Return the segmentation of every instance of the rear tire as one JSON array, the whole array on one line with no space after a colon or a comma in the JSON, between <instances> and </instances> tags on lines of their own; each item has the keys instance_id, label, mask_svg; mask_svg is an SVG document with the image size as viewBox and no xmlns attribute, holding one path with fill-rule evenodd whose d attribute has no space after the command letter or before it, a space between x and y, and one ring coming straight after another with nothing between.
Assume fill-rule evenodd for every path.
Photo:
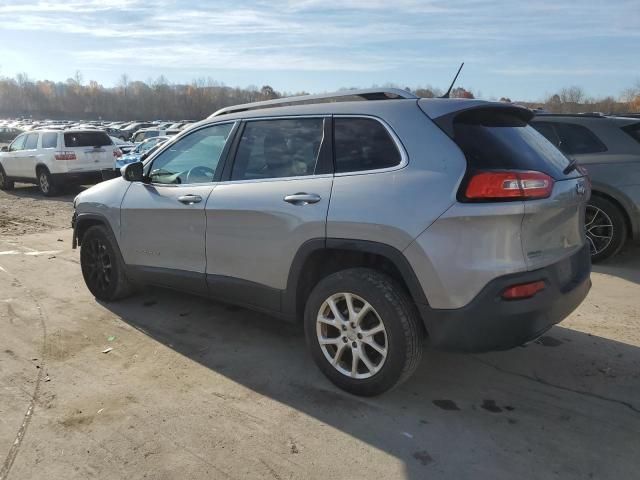
<instances>
[{"instance_id":1,"label":"rear tire","mask_svg":"<svg viewBox=\"0 0 640 480\"><path fill-rule=\"evenodd\" d=\"M591 251L591 257L593 264L609 258L618 253L625 243L627 238L627 227L624 215L620 208L608 199L601 197L597 195L593 195L588 203L586 212L585 227L587 238Z\"/></svg>"},{"instance_id":2,"label":"rear tire","mask_svg":"<svg viewBox=\"0 0 640 480\"><path fill-rule=\"evenodd\" d=\"M372 396L380 394L395 387L411 376L420 362L424 341L424 330L415 307L405 291L391 278L374 270L363 268L354 268L337 272L322 279L311 292L305 308L305 332L307 343L316 364L328 379L338 387L355 395Z\"/></svg>"},{"instance_id":3,"label":"rear tire","mask_svg":"<svg viewBox=\"0 0 640 480\"><path fill-rule=\"evenodd\" d=\"M83 277L90 292L99 300L110 302L127 297L134 291L133 286L126 275L125 265L115 239L111 233L105 226L97 225L88 228L82 238L80 260Z\"/></svg>"},{"instance_id":4,"label":"rear tire","mask_svg":"<svg viewBox=\"0 0 640 480\"><path fill-rule=\"evenodd\" d=\"M0 164L0 190L4 190L5 191L9 190L13 190L15 185L14 182L7 177L5 172L2 166Z\"/></svg>"},{"instance_id":5,"label":"rear tire","mask_svg":"<svg viewBox=\"0 0 640 480\"><path fill-rule=\"evenodd\" d=\"M38 185L41 191L44 195L49 197L57 194L57 189L53 182L52 177L48 170L44 167L40 167L37 171L37 175Z\"/></svg>"}]
</instances>

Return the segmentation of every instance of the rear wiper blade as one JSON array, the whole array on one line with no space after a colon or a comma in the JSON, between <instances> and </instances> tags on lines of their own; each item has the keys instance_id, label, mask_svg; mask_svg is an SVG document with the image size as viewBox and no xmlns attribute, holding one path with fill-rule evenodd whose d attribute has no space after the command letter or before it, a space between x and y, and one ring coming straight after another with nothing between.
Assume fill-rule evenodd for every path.
<instances>
[{"instance_id":1,"label":"rear wiper blade","mask_svg":"<svg viewBox=\"0 0 640 480\"><path fill-rule=\"evenodd\" d=\"M577 168L577 163L575 159L572 159L563 171L563 174L566 175L570 173Z\"/></svg>"}]
</instances>

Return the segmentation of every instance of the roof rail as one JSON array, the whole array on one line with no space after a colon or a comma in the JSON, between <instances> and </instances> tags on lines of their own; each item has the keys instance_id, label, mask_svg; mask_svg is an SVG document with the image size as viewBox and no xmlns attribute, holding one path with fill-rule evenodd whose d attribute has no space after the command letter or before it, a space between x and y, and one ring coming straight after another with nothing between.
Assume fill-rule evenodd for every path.
<instances>
[{"instance_id":1,"label":"roof rail","mask_svg":"<svg viewBox=\"0 0 640 480\"><path fill-rule=\"evenodd\" d=\"M225 114L234 113L273 106L297 103L321 103L320 100L328 100L352 96L359 97L365 100L409 99L416 99L420 98L411 93L404 90L393 88L385 88L383 89L373 89L347 90L323 94L285 97L271 100L255 102L227 107L220 109L207 118L210 118Z\"/></svg>"}]
</instances>

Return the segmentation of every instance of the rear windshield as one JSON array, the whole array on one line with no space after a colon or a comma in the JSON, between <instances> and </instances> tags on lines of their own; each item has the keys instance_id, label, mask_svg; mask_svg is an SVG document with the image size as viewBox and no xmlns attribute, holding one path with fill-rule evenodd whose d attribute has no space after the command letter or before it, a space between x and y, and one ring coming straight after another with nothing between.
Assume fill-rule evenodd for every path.
<instances>
[{"instance_id":1,"label":"rear windshield","mask_svg":"<svg viewBox=\"0 0 640 480\"><path fill-rule=\"evenodd\" d=\"M638 123L633 124L623 127L622 129L633 138L638 142L640 143L640 122Z\"/></svg>"},{"instance_id":2,"label":"rear windshield","mask_svg":"<svg viewBox=\"0 0 640 480\"><path fill-rule=\"evenodd\" d=\"M512 113L481 110L459 114L454 123L454 139L466 156L470 168L477 170L508 169L540 171L547 174L556 179L568 178L563 171L570 161L553 145L548 140L525 121Z\"/></svg>"},{"instance_id":3,"label":"rear windshield","mask_svg":"<svg viewBox=\"0 0 640 480\"><path fill-rule=\"evenodd\" d=\"M104 132L73 132L71 133L65 133L64 138L65 146L70 148L75 147L96 147L112 145L112 142L108 135Z\"/></svg>"}]
</instances>

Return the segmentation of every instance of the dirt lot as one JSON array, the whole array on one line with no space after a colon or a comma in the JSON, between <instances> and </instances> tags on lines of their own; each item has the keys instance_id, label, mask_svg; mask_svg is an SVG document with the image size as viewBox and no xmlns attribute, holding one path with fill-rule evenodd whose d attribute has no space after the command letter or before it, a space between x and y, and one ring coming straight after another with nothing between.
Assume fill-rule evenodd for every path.
<instances>
[{"instance_id":1,"label":"dirt lot","mask_svg":"<svg viewBox=\"0 0 640 480\"><path fill-rule=\"evenodd\" d=\"M81 279L77 251L71 250L70 218L75 191L56 199L42 199L33 187L21 187L12 193L0 192L0 479L134 479L289 478L528 479L637 479L640 436L640 248L631 246L610 263L595 268L590 296L573 315L534 344L506 352L464 356L428 351L416 375L403 386L379 398L361 399L339 392L321 376L306 353L301 329L249 311L153 288L118 304L102 305L89 295Z\"/></svg>"}]
</instances>

